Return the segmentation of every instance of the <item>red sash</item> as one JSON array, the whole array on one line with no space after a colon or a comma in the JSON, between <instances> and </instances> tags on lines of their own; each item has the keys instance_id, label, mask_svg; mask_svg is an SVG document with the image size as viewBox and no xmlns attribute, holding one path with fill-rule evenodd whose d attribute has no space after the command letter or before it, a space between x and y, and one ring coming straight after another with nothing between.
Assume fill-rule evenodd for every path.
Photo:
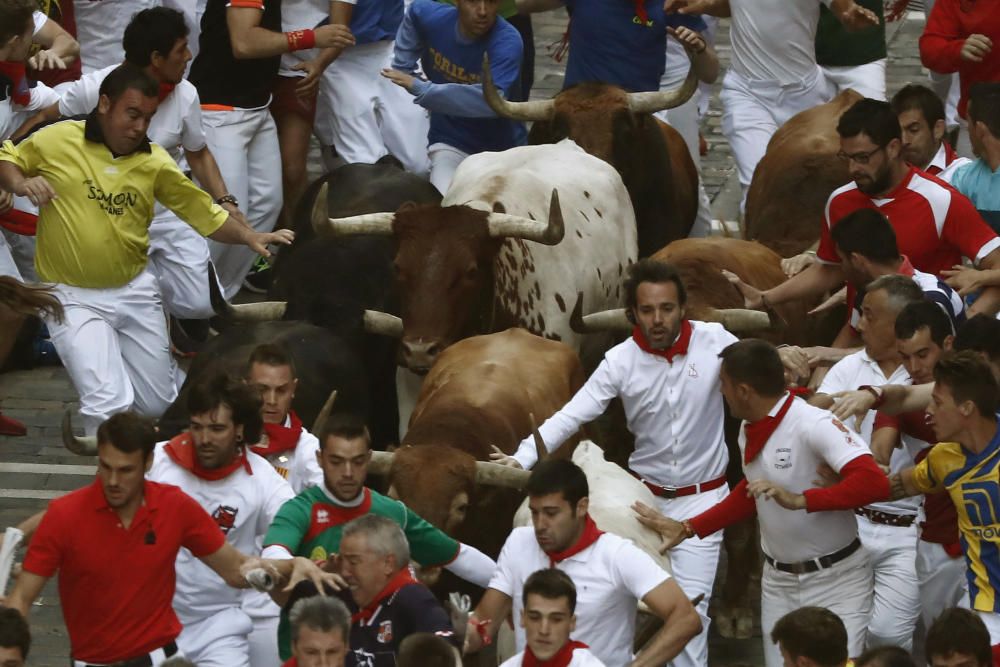
<instances>
[{"instance_id":1,"label":"red sash","mask_svg":"<svg viewBox=\"0 0 1000 667\"><path fill-rule=\"evenodd\" d=\"M240 447L237 454L230 463L217 469L205 469L198 462L195 452L194 444L190 434L185 432L171 439L165 447L165 451L176 464L202 479L214 481L224 478L236 471L240 466L244 466L248 474L252 474L252 470L244 449Z\"/></svg>"},{"instance_id":2,"label":"red sash","mask_svg":"<svg viewBox=\"0 0 1000 667\"><path fill-rule=\"evenodd\" d=\"M526 648L522 662L522 667L568 667L573 657L573 651L578 648L584 649L589 648L586 644L573 640L569 640L556 654L549 659L542 661L537 659L532 652L530 646Z\"/></svg>"},{"instance_id":3,"label":"red sash","mask_svg":"<svg viewBox=\"0 0 1000 667\"><path fill-rule=\"evenodd\" d=\"M411 584L419 583L411 574L408 566L401 570L391 578L384 589L367 605L362 609L352 615L352 624L370 619L374 614L381 603L401 588Z\"/></svg>"},{"instance_id":4,"label":"red sash","mask_svg":"<svg viewBox=\"0 0 1000 667\"><path fill-rule=\"evenodd\" d=\"M5 213L0 214L0 225L12 232L20 235L31 236L36 235L37 227L37 215L13 207Z\"/></svg>"},{"instance_id":5,"label":"red sash","mask_svg":"<svg viewBox=\"0 0 1000 667\"><path fill-rule=\"evenodd\" d=\"M294 411L289 412L290 426L286 427L282 424L275 424L265 423L264 427L268 441L266 445L257 444L252 447L253 451L262 456L268 456L282 453L294 449L299 441L303 428L301 420Z\"/></svg>"},{"instance_id":6,"label":"red sash","mask_svg":"<svg viewBox=\"0 0 1000 667\"><path fill-rule=\"evenodd\" d=\"M603 535L603 531L599 530L592 518L588 515L586 518L584 530L577 542L566 549L562 551L552 552L546 552L550 561L550 567L555 567L556 564L576 554L589 547Z\"/></svg>"},{"instance_id":7,"label":"red sash","mask_svg":"<svg viewBox=\"0 0 1000 667\"><path fill-rule=\"evenodd\" d=\"M21 106L27 106L30 102L30 89L26 78L25 63L5 61L0 61L0 77L7 78L10 82L10 89L9 93L13 102Z\"/></svg>"},{"instance_id":8,"label":"red sash","mask_svg":"<svg viewBox=\"0 0 1000 667\"><path fill-rule=\"evenodd\" d=\"M674 357L678 355L686 355L693 330L689 320L686 319L681 322L681 329L677 338L669 348L661 350L651 348L638 325L634 327L632 334L633 339L640 348L647 353L663 357L672 363Z\"/></svg>"},{"instance_id":9,"label":"red sash","mask_svg":"<svg viewBox=\"0 0 1000 667\"><path fill-rule=\"evenodd\" d=\"M752 462L762 450L771 436L778 427L795 399L795 395L790 395L775 416L767 416L755 422L746 424L744 428L746 437L744 464L746 465Z\"/></svg>"}]
</instances>

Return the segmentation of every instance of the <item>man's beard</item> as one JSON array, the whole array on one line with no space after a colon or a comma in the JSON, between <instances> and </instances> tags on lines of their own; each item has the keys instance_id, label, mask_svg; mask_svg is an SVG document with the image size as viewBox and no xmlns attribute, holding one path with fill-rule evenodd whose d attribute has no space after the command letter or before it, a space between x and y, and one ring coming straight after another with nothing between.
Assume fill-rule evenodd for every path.
<instances>
[{"instance_id":1,"label":"man's beard","mask_svg":"<svg viewBox=\"0 0 1000 667\"><path fill-rule=\"evenodd\" d=\"M885 192L889 187L891 183L891 170L887 167L875 175L869 184L863 185L855 181L858 188L861 192L869 196L874 196Z\"/></svg>"}]
</instances>

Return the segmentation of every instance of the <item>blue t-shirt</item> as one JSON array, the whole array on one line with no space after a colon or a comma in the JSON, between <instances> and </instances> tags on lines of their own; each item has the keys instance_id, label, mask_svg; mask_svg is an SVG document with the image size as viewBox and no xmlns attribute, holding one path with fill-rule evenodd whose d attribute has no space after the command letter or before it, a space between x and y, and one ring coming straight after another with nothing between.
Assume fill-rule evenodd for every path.
<instances>
[{"instance_id":1,"label":"blue t-shirt","mask_svg":"<svg viewBox=\"0 0 1000 667\"><path fill-rule=\"evenodd\" d=\"M458 11L455 7L430 0L414 0L405 15L396 38L396 44L392 68L414 73L418 57L429 81L417 81L414 85L415 102L431 111L428 144L443 143L470 154L486 151L502 151L525 143L526 131L523 123L497 117L483 97L481 83L483 54L488 54L495 87L507 98L518 82L523 49L520 33L500 16L490 32L480 39L469 41L460 35L458 29Z\"/></svg>"},{"instance_id":2,"label":"blue t-shirt","mask_svg":"<svg viewBox=\"0 0 1000 667\"><path fill-rule=\"evenodd\" d=\"M994 172L984 160L978 159L969 164L964 165L956 169L951 179L952 186L964 195L970 199L983 218L996 232L1000 235L1000 170Z\"/></svg>"},{"instance_id":3,"label":"blue t-shirt","mask_svg":"<svg viewBox=\"0 0 1000 667\"><path fill-rule=\"evenodd\" d=\"M668 27L687 27L697 32L704 32L708 28L702 17L676 14L665 15L662 0L643 0L648 20L643 24L636 12L636 3L632 0L566 0L565 4L571 16L569 25L570 47L564 83L564 88L583 82L602 82L617 85L630 92L658 91L664 68Z\"/></svg>"},{"instance_id":4,"label":"blue t-shirt","mask_svg":"<svg viewBox=\"0 0 1000 667\"><path fill-rule=\"evenodd\" d=\"M349 27L358 44L372 43L385 40L393 40L402 21L404 10L404 0L358 0L354 7Z\"/></svg>"}]
</instances>

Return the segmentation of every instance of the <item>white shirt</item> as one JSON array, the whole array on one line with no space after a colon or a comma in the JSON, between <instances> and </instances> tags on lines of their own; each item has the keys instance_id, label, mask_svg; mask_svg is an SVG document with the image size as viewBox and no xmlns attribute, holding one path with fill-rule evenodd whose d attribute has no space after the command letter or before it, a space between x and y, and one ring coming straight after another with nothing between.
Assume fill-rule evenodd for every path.
<instances>
[{"instance_id":1,"label":"white shirt","mask_svg":"<svg viewBox=\"0 0 1000 667\"><path fill-rule=\"evenodd\" d=\"M206 138L202 122L200 100L195 86L185 79L181 81L159 105L150 123L147 134L151 141L163 147L176 162L183 158L183 150L199 151L206 146ZM100 86L106 76L119 65L115 64L83 75L80 79L61 87L60 113L64 116L74 116L88 114L98 105Z\"/></svg>"},{"instance_id":2,"label":"white shirt","mask_svg":"<svg viewBox=\"0 0 1000 667\"><path fill-rule=\"evenodd\" d=\"M817 75L818 69L815 57L815 39L820 13L820 3L830 6L830 0L730 0L731 14L732 69L744 79L776 82L781 85L801 84Z\"/></svg>"},{"instance_id":3,"label":"white shirt","mask_svg":"<svg viewBox=\"0 0 1000 667\"><path fill-rule=\"evenodd\" d=\"M164 450L166 443L162 442L156 445L153 465L146 477L153 481L177 486L194 499L219 523L229 543L244 554L257 553L260 542L281 505L294 496L291 487L265 459L248 451L247 456L252 471L249 475L243 466L221 480L210 481L200 478L176 464ZM241 606L243 592L228 585L215 572L185 549L181 549L176 560L176 587L172 605L183 625L205 618L229 607Z\"/></svg>"},{"instance_id":4,"label":"white shirt","mask_svg":"<svg viewBox=\"0 0 1000 667\"><path fill-rule=\"evenodd\" d=\"M32 16L33 20L33 35L37 35L41 31L45 24L48 20L48 17L42 12L38 10L34 11Z\"/></svg>"},{"instance_id":5,"label":"white shirt","mask_svg":"<svg viewBox=\"0 0 1000 667\"><path fill-rule=\"evenodd\" d=\"M556 564L556 568L566 573L573 581L577 590L576 616L577 620L575 635L588 644L592 653L610 667L621 667L630 663L633 657L632 649L638 601L671 577L651 557L627 540L606 532L591 546ZM539 547L531 526L513 529L504 545L497 563L497 569L488 586L511 597L514 619L521 617L523 587L527 578L536 571L550 568L549 556ZM526 641L523 628L517 627L515 631L516 650L524 651Z\"/></svg>"},{"instance_id":6,"label":"white shirt","mask_svg":"<svg viewBox=\"0 0 1000 667\"><path fill-rule=\"evenodd\" d=\"M793 493L800 493L815 486L818 465L825 463L838 472L848 463L858 457L871 454L867 444L855 433L825 410L810 405L800 399L794 399L792 405L757 457L743 468L748 481L768 480ZM850 510L808 513L804 510L786 510L775 501L759 498L755 500L760 525L761 543L763 552L778 562L795 563L828 555L846 547L857 537L857 524L854 512ZM741 424L739 439L740 452L744 454L746 447L745 430ZM768 414L773 417L784 404L789 394L785 394Z\"/></svg>"},{"instance_id":7,"label":"white shirt","mask_svg":"<svg viewBox=\"0 0 1000 667\"><path fill-rule=\"evenodd\" d=\"M832 367L824 379L817 393L829 395L841 391L853 391L864 385L878 386L888 384L907 385L911 384L911 379L901 363L887 379L879 365L863 349L842 359ZM891 502L873 503L867 507L873 510L897 514L915 514L921 502L920 495ZM895 448L890 459L890 472L897 473L914 465L914 459L905 448ZM857 430L867 444L871 442L876 411L870 410L865 416Z\"/></svg>"},{"instance_id":8,"label":"white shirt","mask_svg":"<svg viewBox=\"0 0 1000 667\"><path fill-rule=\"evenodd\" d=\"M41 82L37 82L30 89L28 105L24 106L14 103L12 96L12 91L7 91L7 97L0 102L0 141L10 138L11 134L27 120L37 112L60 101L59 94Z\"/></svg>"},{"instance_id":9,"label":"white shirt","mask_svg":"<svg viewBox=\"0 0 1000 667\"><path fill-rule=\"evenodd\" d=\"M77 34L76 37L80 45L80 55L83 74L122 63L124 59L124 51L122 41L125 30L134 15L142 10L160 5L160 0L62 0L73 2Z\"/></svg>"},{"instance_id":10,"label":"white shirt","mask_svg":"<svg viewBox=\"0 0 1000 667\"><path fill-rule=\"evenodd\" d=\"M605 663L601 661L588 649L577 648L573 652L569 667L605 667ZM501 664L500 667L521 667L525 653L522 651Z\"/></svg>"},{"instance_id":11,"label":"white shirt","mask_svg":"<svg viewBox=\"0 0 1000 667\"><path fill-rule=\"evenodd\" d=\"M728 460L723 430L724 411L719 374L721 363L718 353L738 340L719 324L693 321L687 354L676 356L671 363L663 357L645 352L631 338L607 351L604 359L577 394L559 411L543 423L539 431L549 451L553 451L582 426L602 415L612 397L621 396L629 429L635 436L635 450L629 459L629 468L644 479L663 486L678 487L710 481L724 475ZM533 466L537 458L533 438L523 440L514 456L526 470Z\"/></svg>"},{"instance_id":12,"label":"white shirt","mask_svg":"<svg viewBox=\"0 0 1000 667\"><path fill-rule=\"evenodd\" d=\"M960 167L973 161L965 157L957 156L949 165L947 162L947 154L943 140L934 157L922 171L926 171L931 167L937 167L940 171L935 175L950 184L954 172Z\"/></svg>"},{"instance_id":13,"label":"white shirt","mask_svg":"<svg viewBox=\"0 0 1000 667\"><path fill-rule=\"evenodd\" d=\"M313 29L322 22L330 18L330 2L326 0L283 0L281 8L282 22L282 30L288 32L303 29ZM282 55L279 71L279 76L290 77L303 77L307 73L291 68L301 63L313 59L318 55L320 50L316 48L288 53ZM337 0L355 6L358 0Z\"/></svg>"},{"instance_id":14,"label":"white shirt","mask_svg":"<svg viewBox=\"0 0 1000 667\"><path fill-rule=\"evenodd\" d=\"M289 483L297 495L306 489L323 483L323 473L317 460L317 454L319 450L319 442L317 438L303 427L294 450L265 457ZM286 416L283 426L290 427L291 423L290 416Z\"/></svg>"}]
</instances>

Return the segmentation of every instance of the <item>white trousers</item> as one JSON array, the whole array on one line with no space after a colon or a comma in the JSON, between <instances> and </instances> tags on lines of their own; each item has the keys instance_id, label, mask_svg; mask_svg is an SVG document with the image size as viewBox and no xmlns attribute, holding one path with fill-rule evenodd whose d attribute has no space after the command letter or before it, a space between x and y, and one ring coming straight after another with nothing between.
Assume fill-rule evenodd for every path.
<instances>
[{"instance_id":1,"label":"white trousers","mask_svg":"<svg viewBox=\"0 0 1000 667\"><path fill-rule=\"evenodd\" d=\"M12 277L24 283L24 278L14 257L13 251L6 238L7 234L6 230L0 234L0 276L7 276Z\"/></svg>"},{"instance_id":2,"label":"white trousers","mask_svg":"<svg viewBox=\"0 0 1000 667\"><path fill-rule=\"evenodd\" d=\"M683 138L698 172L698 189L699 205L696 219L688 237L705 237L711 233L711 203L704 188L700 173L699 128L698 96L693 96L684 105L670 109L657 112L653 115L672 126ZM665 82L661 80L661 89L674 87L683 81L683 77L680 82Z\"/></svg>"},{"instance_id":3,"label":"white trousers","mask_svg":"<svg viewBox=\"0 0 1000 667\"><path fill-rule=\"evenodd\" d=\"M746 195L754 170L766 151L767 145L774 133L795 114L828 101L834 96L833 87L817 66L814 76L795 84L781 85L778 81L758 80L746 80L730 68L724 78L720 97L724 107L722 129L730 145L736 164L742 190L741 211L745 203Z\"/></svg>"},{"instance_id":4,"label":"white trousers","mask_svg":"<svg viewBox=\"0 0 1000 667\"><path fill-rule=\"evenodd\" d=\"M836 89L837 94L851 88L866 97L886 102L886 59L884 58L863 65L855 66L824 66L822 69L827 78L832 82Z\"/></svg>"},{"instance_id":5,"label":"white trousers","mask_svg":"<svg viewBox=\"0 0 1000 667\"><path fill-rule=\"evenodd\" d=\"M825 607L840 617L847 630L849 656L859 656L863 651L872 604L871 567L869 555L863 546L852 555L828 568L801 575L778 571L765 561L761 585L761 625L766 667L782 667L783 661L779 647L771 641L771 632L776 622L787 613L805 606Z\"/></svg>"},{"instance_id":6,"label":"white trousers","mask_svg":"<svg viewBox=\"0 0 1000 667\"><path fill-rule=\"evenodd\" d=\"M966 566L964 557L952 558L940 544L918 540L916 550L916 570L919 588L921 620L925 629L929 629L935 618L947 608L959 606L963 598L969 597L965 591L965 580Z\"/></svg>"},{"instance_id":7,"label":"white trousers","mask_svg":"<svg viewBox=\"0 0 1000 667\"><path fill-rule=\"evenodd\" d=\"M279 616L262 618L252 618L253 629L248 636L249 646L249 655L250 667L271 667L282 664L279 656L277 636L278 632Z\"/></svg>"},{"instance_id":8,"label":"white trousers","mask_svg":"<svg viewBox=\"0 0 1000 667\"><path fill-rule=\"evenodd\" d=\"M442 195L446 194L455 172L461 163L469 154L443 143L435 143L430 146L428 150L430 162L430 172L429 179Z\"/></svg>"},{"instance_id":9,"label":"white trousers","mask_svg":"<svg viewBox=\"0 0 1000 667\"><path fill-rule=\"evenodd\" d=\"M187 659L199 667L250 667L248 635L254 627L251 620L241 609L233 607L198 621L185 624L176 641L179 649Z\"/></svg>"},{"instance_id":10,"label":"white trousers","mask_svg":"<svg viewBox=\"0 0 1000 667\"><path fill-rule=\"evenodd\" d=\"M269 232L273 230L282 205L282 193L280 151L275 123L268 108L252 110L203 111L203 121L208 145L218 164L221 174L231 193L237 198L250 226L257 232ZM224 244L209 240L209 247L212 260L227 299L232 299L238 291L256 256L252 250L242 245Z\"/></svg>"},{"instance_id":11,"label":"white trousers","mask_svg":"<svg viewBox=\"0 0 1000 667\"><path fill-rule=\"evenodd\" d=\"M178 218L173 212L159 206L149 229L150 243L149 260L156 275L165 307L170 314L183 319L203 319L212 316L213 312L210 301L208 285L208 267L210 260L208 241L189 225Z\"/></svg>"},{"instance_id":12,"label":"white trousers","mask_svg":"<svg viewBox=\"0 0 1000 667\"><path fill-rule=\"evenodd\" d=\"M413 95L380 75L380 70L391 65L394 41L382 41L355 46L346 50L325 70L319 89L315 127L316 134L324 144L334 146L346 163L373 163L386 154L391 154L401 161L407 171L425 176L429 169L427 138L429 127L429 112L413 102Z\"/></svg>"},{"instance_id":13,"label":"white trousers","mask_svg":"<svg viewBox=\"0 0 1000 667\"><path fill-rule=\"evenodd\" d=\"M859 514L857 520L860 539L871 556L874 596L866 647L871 648L886 645L899 646L908 651L912 648L912 639L920 609L920 593L916 569L917 527L915 523L908 527L891 526L872 522Z\"/></svg>"},{"instance_id":14,"label":"white trousers","mask_svg":"<svg viewBox=\"0 0 1000 667\"><path fill-rule=\"evenodd\" d=\"M685 540L669 552L673 576L689 600L703 594L704 598L696 607L702 621L702 632L690 640L670 664L674 667L706 667L708 663L708 639L710 620L708 613L722 543L723 533L719 531L702 539L697 537ZM718 489L673 499L656 498L657 509L666 516L679 521L696 515L715 505L727 495L729 489L724 485Z\"/></svg>"},{"instance_id":15,"label":"white trousers","mask_svg":"<svg viewBox=\"0 0 1000 667\"><path fill-rule=\"evenodd\" d=\"M155 276L148 267L124 287L103 289L91 289L59 284L55 285L55 292L65 311L63 324L52 318L46 318L52 340L80 398L80 412L85 433L92 436L102 422L113 414L130 409L152 417L159 417L176 398L178 369L170 353L165 319Z\"/></svg>"}]
</instances>

